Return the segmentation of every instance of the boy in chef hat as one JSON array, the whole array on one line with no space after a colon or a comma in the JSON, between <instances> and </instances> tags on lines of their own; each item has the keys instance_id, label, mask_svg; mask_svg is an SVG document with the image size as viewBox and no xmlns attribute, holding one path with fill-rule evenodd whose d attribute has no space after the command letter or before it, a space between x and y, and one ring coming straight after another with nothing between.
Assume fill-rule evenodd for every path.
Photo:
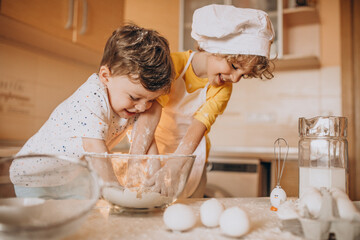
<instances>
[{"instance_id":1,"label":"boy in chef hat","mask_svg":"<svg viewBox=\"0 0 360 240\"><path fill-rule=\"evenodd\" d=\"M271 79L273 76L271 71L269 58L270 48L274 38L274 32L272 24L267 14L261 10L237 8L230 5L209 5L194 11L191 36L198 42L198 52L191 51L172 53L172 58L175 68L176 76L170 94L160 97L150 110L146 113L141 115L133 131L133 142L130 152L141 154L173 153L178 154L193 154L197 156L182 197L202 197L204 193L206 178L205 164L210 147L210 142L207 135L217 116L223 113L231 96L232 84L238 82L243 78L259 78ZM165 171L158 171L148 183L156 191L166 194L169 181L165 181ZM179 162L176 166L169 164L168 168L173 168L174 173L187 164ZM171 182L172 186L177 186L176 182Z\"/></svg>"}]
</instances>

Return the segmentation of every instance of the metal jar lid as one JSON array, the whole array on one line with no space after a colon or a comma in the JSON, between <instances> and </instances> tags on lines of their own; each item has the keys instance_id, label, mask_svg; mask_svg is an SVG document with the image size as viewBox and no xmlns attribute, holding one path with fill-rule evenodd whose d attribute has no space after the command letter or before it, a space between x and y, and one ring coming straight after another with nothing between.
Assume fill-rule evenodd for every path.
<instances>
[{"instance_id":1,"label":"metal jar lid","mask_svg":"<svg viewBox=\"0 0 360 240\"><path fill-rule=\"evenodd\" d=\"M299 131L299 135L305 137L347 137L347 117L325 116L327 117L321 116L316 117L307 119L305 118L299 118L299 125L298 123Z\"/></svg>"}]
</instances>

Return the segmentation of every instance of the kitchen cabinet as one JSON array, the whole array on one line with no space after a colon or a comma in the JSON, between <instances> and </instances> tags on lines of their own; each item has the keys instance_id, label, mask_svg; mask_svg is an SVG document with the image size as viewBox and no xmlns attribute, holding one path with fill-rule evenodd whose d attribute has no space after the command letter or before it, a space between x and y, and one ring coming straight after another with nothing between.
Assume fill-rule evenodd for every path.
<instances>
[{"instance_id":1,"label":"kitchen cabinet","mask_svg":"<svg viewBox=\"0 0 360 240\"><path fill-rule=\"evenodd\" d=\"M65 28L65 24L67 20L68 8L69 8L68 3L70 2L62 0L54 0L50 1L42 0L35 0L27 1L21 0L17 1L7 0L2 0L1 3L1 14L9 17L46 32L65 39L71 40L72 35L70 31Z\"/></svg>"},{"instance_id":2,"label":"kitchen cabinet","mask_svg":"<svg viewBox=\"0 0 360 240\"><path fill-rule=\"evenodd\" d=\"M209 4L227 4L242 8L251 8L260 9L267 12L273 24L275 32L275 38L271 50L271 57L276 59L275 65L277 70L301 69L308 68L316 68L320 67L319 57L320 53L320 36L319 14L314 2L312 6L300 6L302 7L289 6L287 0L270 0L266 1L260 0L249 1L237 0L205 0L201 1L191 0L182 0L180 32L180 49L183 50L191 49L195 50L195 42L191 37L191 28L193 12L198 8L202 7Z\"/></svg>"},{"instance_id":3,"label":"kitchen cabinet","mask_svg":"<svg viewBox=\"0 0 360 240\"><path fill-rule=\"evenodd\" d=\"M262 197L269 196L268 188L267 185L270 184L267 180L268 173L259 159L255 158L247 158L235 156L228 156L212 152L208 159L207 174L207 183L205 191L205 197ZM231 182L236 182L236 184L228 184Z\"/></svg>"},{"instance_id":4,"label":"kitchen cabinet","mask_svg":"<svg viewBox=\"0 0 360 240\"><path fill-rule=\"evenodd\" d=\"M276 185L276 178L275 169L276 167L273 148L261 147L257 147L213 146L210 152L208 162L208 179L206 192L205 194L211 197L260 197L269 196L271 191ZM286 192L288 197L298 197L298 149L290 146L281 181L281 186ZM236 182L237 184L229 186L228 182Z\"/></svg>"},{"instance_id":5,"label":"kitchen cabinet","mask_svg":"<svg viewBox=\"0 0 360 240\"><path fill-rule=\"evenodd\" d=\"M2 163L4 164L0 164L0 198L9 197L15 197L15 194L13 185L10 180L9 173L10 163Z\"/></svg>"},{"instance_id":6,"label":"kitchen cabinet","mask_svg":"<svg viewBox=\"0 0 360 240\"><path fill-rule=\"evenodd\" d=\"M319 59L320 53L320 24L318 11L316 6L287 7L287 5L283 5L283 0L278 0L278 9L277 7L278 15L278 56L277 69L292 69L315 68L321 67Z\"/></svg>"},{"instance_id":7,"label":"kitchen cabinet","mask_svg":"<svg viewBox=\"0 0 360 240\"><path fill-rule=\"evenodd\" d=\"M13 185L11 182L9 174L9 170L11 163L12 162L2 162L0 165L0 198L15 197L15 193ZM1 147L0 145L0 158L4 158L9 156L14 155L19 151L19 147Z\"/></svg>"},{"instance_id":8,"label":"kitchen cabinet","mask_svg":"<svg viewBox=\"0 0 360 240\"><path fill-rule=\"evenodd\" d=\"M123 23L124 0L106 0L102 1L92 0L20 0L15 1L11 0L1 0L1 14L15 20L35 28L59 38L67 40L97 52L102 52L107 39L113 31Z\"/></svg>"}]
</instances>

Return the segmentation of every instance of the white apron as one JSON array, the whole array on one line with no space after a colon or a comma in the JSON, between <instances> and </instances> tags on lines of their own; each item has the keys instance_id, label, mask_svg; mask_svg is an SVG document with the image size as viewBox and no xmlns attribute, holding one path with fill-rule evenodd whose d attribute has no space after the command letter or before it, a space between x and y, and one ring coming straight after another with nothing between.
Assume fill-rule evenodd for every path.
<instances>
[{"instance_id":1,"label":"white apron","mask_svg":"<svg viewBox=\"0 0 360 240\"><path fill-rule=\"evenodd\" d=\"M203 88L201 88L191 93L187 93L185 82L183 77L190 64L195 52L193 52L190 56L186 65L183 71L173 84L171 89L169 102L164 109L163 107L161 118L156 130L155 137L160 154L170 153L174 153L190 125L196 112L206 101L206 95L208 84ZM196 155L195 163L190 174L188 182L181 197L190 197L194 193L198 186L204 173L205 175L204 169L206 158L206 141L204 136L193 154Z\"/></svg>"}]
</instances>

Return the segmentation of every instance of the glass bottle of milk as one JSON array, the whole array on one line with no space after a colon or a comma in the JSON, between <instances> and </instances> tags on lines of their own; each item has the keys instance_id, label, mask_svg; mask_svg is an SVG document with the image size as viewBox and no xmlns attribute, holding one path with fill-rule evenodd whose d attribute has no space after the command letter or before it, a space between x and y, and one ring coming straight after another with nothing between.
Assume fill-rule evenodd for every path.
<instances>
[{"instance_id":1,"label":"glass bottle of milk","mask_svg":"<svg viewBox=\"0 0 360 240\"><path fill-rule=\"evenodd\" d=\"M328 188L335 187L339 188L348 193L348 159L346 134L347 126L347 119L344 117L333 117L335 116L323 117L320 116L308 119L299 118L299 136L300 136L298 153L299 161L299 197L301 197L307 187L315 187L317 188L324 187Z\"/></svg>"}]
</instances>

